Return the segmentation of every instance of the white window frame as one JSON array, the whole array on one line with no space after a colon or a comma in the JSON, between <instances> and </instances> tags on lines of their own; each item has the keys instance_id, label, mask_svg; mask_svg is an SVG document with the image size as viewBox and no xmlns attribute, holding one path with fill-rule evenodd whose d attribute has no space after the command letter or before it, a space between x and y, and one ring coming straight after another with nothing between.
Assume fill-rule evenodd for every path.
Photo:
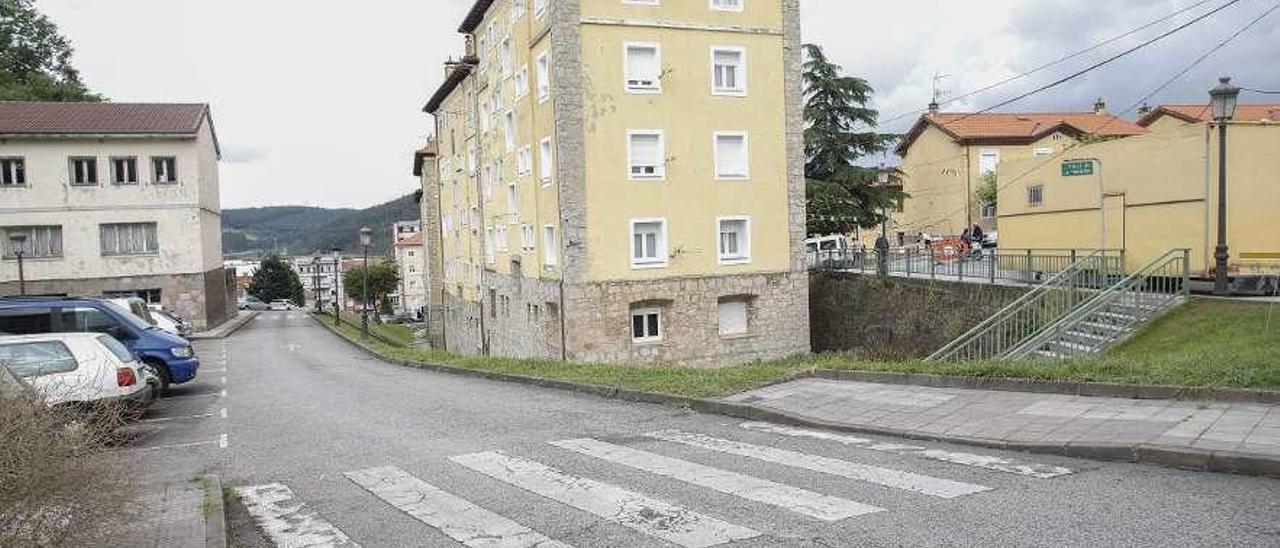
<instances>
[{"instance_id":1,"label":"white window frame","mask_svg":"<svg viewBox=\"0 0 1280 548\"><path fill-rule=\"evenodd\" d=\"M515 75L515 97L518 99L522 98L528 94L529 90L528 65L526 64L521 66Z\"/></svg>"},{"instance_id":2,"label":"white window frame","mask_svg":"<svg viewBox=\"0 0 1280 548\"><path fill-rule=\"evenodd\" d=\"M628 330L631 336L633 343L642 344L646 344L659 343L663 341L665 319L664 319L661 307L644 307L640 308L632 308L629 315ZM645 335L641 337L635 336L634 323L637 316L644 317ZM657 334L647 334L648 320L649 315L657 316Z\"/></svg>"},{"instance_id":3,"label":"white window frame","mask_svg":"<svg viewBox=\"0 0 1280 548\"><path fill-rule=\"evenodd\" d=\"M627 131L626 148L626 154L627 176L629 181L663 181L666 177L665 165L666 161L665 134L663 130L649 129L636 129ZM658 136L658 151L659 161L655 168L654 175L634 174L632 161L633 136Z\"/></svg>"},{"instance_id":4,"label":"white window frame","mask_svg":"<svg viewBox=\"0 0 1280 548\"><path fill-rule=\"evenodd\" d=\"M539 103L545 102L550 96L550 67L549 52L543 51L537 58L535 64L535 74L537 89Z\"/></svg>"},{"instance_id":5,"label":"white window frame","mask_svg":"<svg viewBox=\"0 0 1280 548\"><path fill-rule=\"evenodd\" d=\"M546 137L540 141L539 158L539 179L543 187L552 184L554 170L553 169L553 149L551 137Z\"/></svg>"},{"instance_id":6,"label":"white window frame","mask_svg":"<svg viewBox=\"0 0 1280 548\"><path fill-rule=\"evenodd\" d=\"M622 4L627 5L654 6L660 5L660 0L622 0Z\"/></svg>"},{"instance_id":7,"label":"white window frame","mask_svg":"<svg viewBox=\"0 0 1280 548\"><path fill-rule=\"evenodd\" d=\"M499 46L501 70L501 75L505 77L512 74L514 62L513 58L514 52L511 42L510 36L505 36Z\"/></svg>"},{"instance_id":8,"label":"white window frame","mask_svg":"<svg viewBox=\"0 0 1280 548\"><path fill-rule=\"evenodd\" d=\"M495 229L492 227L487 227L485 233L484 248L486 265L487 264L493 265L496 261L496 242Z\"/></svg>"},{"instance_id":9,"label":"white window frame","mask_svg":"<svg viewBox=\"0 0 1280 548\"><path fill-rule=\"evenodd\" d=\"M558 251L559 247L557 243L558 236L555 224L543 224L544 267L554 268L558 262Z\"/></svg>"},{"instance_id":10,"label":"white window frame","mask_svg":"<svg viewBox=\"0 0 1280 548\"><path fill-rule=\"evenodd\" d=\"M507 154L515 151L518 130L515 115L514 109L508 109L503 116L504 130L505 134L504 136Z\"/></svg>"},{"instance_id":11,"label":"white window frame","mask_svg":"<svg viewBox=\"0 0 1280 548\"><path fill-rule=\"evenodd\" d=\"M979 175L985 175L996 172L1001 161L1001 157L999 149L989 148L980 149L979 160ZM994 158L994 163L988 167L984 165L988 158Z\"/></svg>"},{"instance_id":12,"label":"white window frame","mask_svg":"<svg viewBox=\"0 0 1280 548\"><path fill-rule=\"evenodd\" d=\"M514 224L518 223L520 207L518 186L516 182L508 183L507 194L507 212L509 219L509 223Z\"/></svg>"},{"instance_id":13,"label":"white window frame","mask_svg":"<svg viewBox=\"0 0 1280 548\"><path fill-rule=\"evenodd\" d=\"M740 216L726 216L718 217L715 222L715 246L718 263L722 265L734 265L747 264L751 262L752 221L750 216ZM740 254L727 256L722 248L722 225L726 222L743 222L744 231L740 235L738 245Z\"/></svg>"},{"instance_id":14,"label":"white window frame","mask_svg":"<svg viewBox=\"0 0 1280 548\"><path fill-rule=\"evenodd\" d=\"M662 53L661 44L656 42L626 42L623 46L623 72L624 88L628 94L662 94ZM630 81L631 70L630 69L631 61L629 53L634 48L648 48L654 50L654 63L658 73L653 76L652 85L633 85Z\"/></svg>"},{"instance_id":15,"label":"white window frame","mask_svg":"<svg viewBox=\"0 0 1280 548\"><path fill-rule=\"evenodd\" d=\"M725 1L723 0L709 0L709 8L713 11L736 12L743 12L745 8L745 4L746 0L737 0L737 6L731 6L717 5L717 1Z\"/></svg>"},{"instance_id":16,"label":"white window frame","mask_svg":"<svg viewBox=\"0 0 1280 548\"><path fill-rule=\"evenodd\" d=\"M748 91L747 73L748 69L748 55L745 47L733 46L714 45L710 47L711 93L718 96L726 96L743 97L747 95ZM737 67L737 76L738 88L719 88L716 83L716 56L717 52L732 52L740 55Z\"/></svg>"},{"instance_id":17,"label":"white window frame","mask_svg":"<svg viewBox=\"0 0 1280 548\"><path fill-rule=\"evenodd\" d=\"M511 22L517 21L527 10L527 0L513 0L510 15Z\"/></svg>"},{"instance_id":18,"label":"white window frame","mask_svg":"<svg viewBox=\"0 0 1280 548\"><path fill-rule=\"evenodd\" d=\"M496 228L496 244L497 252L502 253L506 253L509 247L507 224L499 224Z\"/></svg>"},{"instance_id":19,"label":"white window frame","mask_svg":"<svg viewBox=\"0 0 1280 548\"><path fill-rule=\"evenodd\" d=\"M665 268L669 264L668 241L668 226L665 218L636 218L629 220L629 232L628 230L630 264L632 269L644 269ZM637 234L636 227L641 224L654 224L658 224L658 230L654 249L656 256L651 258L637 258L635 240Z\"/></svg>"},{"instance_id":20,"label":"white window frame","mask_svg":"<svg viewBox=\"0 0 1280 548\"><path fill-rule=\"evenodd\" d=\"M525 145L518 150L517 155L517 176L522 177L530 175L532 172L533 167L531 147L530 145Z\"/></svg>"},{"instance_id":21,"label":"white window frame","mask_svg":"<svg viewBox=\"0 0 1280 548\"><path fill-rule=\"evenodd\" d=\"M749 133L744 131L716 131L713 135L713 167L715 174L715 179L719 181L744 181L750 179L750 150ZM742 137L744 162L742 174L725 174L721 172L720 155L720 150L719 145L721 137Z\"/></svg>"},{"instance_id":22,"label":"white window frame","mask_svg":"<svg viewBox=\"0 0 1280 548\"><path fill-rule=\"evenodd\" d=\"M523 252L533 252L536 248L536 234L535 236L533 225L528 223L521 225L521 247Z\"/></svg>"},{"instance_id":23,"label":"white window frame","mask_svg":"<svg viewBox=\"0 0 1280 548\"><path fill-rule=\"evenodd\" d=\"M548 5L548 0L534 0L534 10L535 18L540 18L546 14Z\"/></svg>"}]
</instances>

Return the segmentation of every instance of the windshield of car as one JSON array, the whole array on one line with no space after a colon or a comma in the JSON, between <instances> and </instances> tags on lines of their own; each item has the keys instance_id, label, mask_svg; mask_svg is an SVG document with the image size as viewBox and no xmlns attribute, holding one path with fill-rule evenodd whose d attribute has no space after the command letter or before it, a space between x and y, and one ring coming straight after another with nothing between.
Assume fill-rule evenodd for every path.
<instances>
[{"instance_id":1,"label":"windshield of car","mask_svg":"<svg viewBox=\"0 0 1280 548\"><path fill-rule=\"evenodd\" d=\"M103 335L95 338L104 346L117 358L122 362L128 363L134 360L132 353L121 343L112 337Z\"/></svg>"}]
</instances>

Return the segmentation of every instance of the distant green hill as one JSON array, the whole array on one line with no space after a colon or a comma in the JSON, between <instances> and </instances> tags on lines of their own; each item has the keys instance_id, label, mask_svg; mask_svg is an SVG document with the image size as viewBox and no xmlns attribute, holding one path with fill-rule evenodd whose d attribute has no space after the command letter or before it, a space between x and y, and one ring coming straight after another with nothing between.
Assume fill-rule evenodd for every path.
<instances>
[{"instance_id":1,"label":"distant green hill","mask_svg":"<svg viewBox=\"0 0 1280 548\"><path fill-rule=\"evenodd\" d=\"M223 209L222 214L223 253L228 256L256 256L275 251L292 255L307 255L317 251L327 251L338 245L347 255L359 251L359 229L365 225L374 230L371 254L386 255L391 252L390 228L393 222L420 219L420 210L413 193L389 202L365 209L333 209L299 206L289 206L235 209Z\"/></svg>"}]
</instances>

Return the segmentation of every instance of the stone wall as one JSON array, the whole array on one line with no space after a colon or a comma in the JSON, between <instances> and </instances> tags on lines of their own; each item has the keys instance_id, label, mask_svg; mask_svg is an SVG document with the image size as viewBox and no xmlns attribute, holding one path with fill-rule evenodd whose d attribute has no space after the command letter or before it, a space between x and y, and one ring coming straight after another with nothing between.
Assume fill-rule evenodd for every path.
<instances>
[{"instance_id":1,"label":"stone wall","mask_svg":"<svg viewBox=\"0 0 1280 548\"><path fill-rule=\"evenodd\" d=\"M58 295L92 297L100 297L106 292L118 292L160 289L162 306L191 321L197 330L204 330L226 321L235 309L233 289L222 267L207 272L199 274L154 275L62 280L41 280L27 281L26 290L29 295ZM16 295L20 292L17 280L0 282L0 295Z\"/></svg>"},{"instance_id":2,"label":"stone wall","mask_svg":"<svg viewBox=\"0 0 1280 548\"><path fill-rule=\"evenodd\" d=\"M442 321L441 329L444 337L444 348L451 352L469 355L479 355L483 353L483 348L480 327L481 322L480 311L480 303L463 300L451 294L443 293L443 308L439 316Z\"/></svg>"},{"instance_id":3,"label":"stone wall","mask_svg":"<svg viewBox=\"0 0 1280 548\"><path fill-rule=\"evenodd\" d=\"M823 271L811 273L809 298L812 327L811 341L814 352L857 352L876 359L903 359L924 357L969 330L1026 292L1026 288L975 283L961 283L899 278L880 279L873 275Z\"/></svg>"},{"instance_id":4,"label":"stone wall","mask_svg":"<svg viewBox=\"0 0 1280 548\"><path fill-rule=\"evenodd\" d=\"M490 355L509 357L561 359L560 285L557 280L540 280L485 271L483 275L484 330Z\"/></svg>"},{"instance_id":5,"label":"stone wall","mask_svg":"<svg viewBox=\"0 0 1280 548\"><path fill-rule=\"evenodd\" d=\"M667 363L697 366L730 365L777 358L809 352L808 282L807 273L784 273L733 276L695 277L623 282L601 282L571 285L566 290L568 356L570 360L588 362ZM634 343L631 334L631 311L634 306L657 307L663 312L663 341L655 343ZM723 298L748 300L748 332L743 335L722 336L719 332L718 303Z\"/></svg>"}]
</instances>

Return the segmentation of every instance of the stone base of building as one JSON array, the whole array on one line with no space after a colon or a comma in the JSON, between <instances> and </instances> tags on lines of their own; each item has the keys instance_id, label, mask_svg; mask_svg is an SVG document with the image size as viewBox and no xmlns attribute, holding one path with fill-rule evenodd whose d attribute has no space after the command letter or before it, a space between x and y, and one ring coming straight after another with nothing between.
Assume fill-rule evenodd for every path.
<instances>
[{"instance_id":1,"label":"stone base of building","mask_svg":"<svg viewBox=\"0 0 1280 548\"><path fill-rule=\"evenodd\" d=\"M235 313L234 280L222 267L203 273L58 280L30 280L26 282L26 294L36 296L73 296L98 298L137 292L155 298L157 291L159 303L166 308L191 321L197 330L205 330L223 323ZM17 281L0 282L0 295L19 295L19 285Z\"/></svg>"},{"instance_id":2,"label":"stone base of building","mask_svg":"<svg viewBox=\"0 0 1280 548\"><path fill-rule=\"evenodd\" d=\"M488 272L484 273L483 302L463 301L447 294L441 314L433 315L445 325L431 327L444 333L444 348L463 354L529 358L566 359L577 362L663 364L714 367L787 357L810 351L808 274L791 272L731 276L678 278L629 282L608 282L565 285L562 296L560 281L519 278ZM632 310L639 308L662 310L662 340L638 342L632 338ZM720 334L720 304L725 300L746 303L748 327L744 333Z\"/></svg>"},{"instance_id":3,"label":"stone base of building","mask_svg":"<svg viewBox=\"0 0 1280 548\"><path fill-rule=\"evenodd\" d=\"M693 277L638 281L590 283L572 286L567 293L567 341L569 360L586 362L670 364L700 366L724 366L786 357L809 352L808 273L782 272L731 276ZM661 341L636 343L632 336L632 311L637 308L660 309L662 318ZM744 301L748 310L746 333L720 334L719 306L724 301Z\"/></svg>"}]
</instances>

